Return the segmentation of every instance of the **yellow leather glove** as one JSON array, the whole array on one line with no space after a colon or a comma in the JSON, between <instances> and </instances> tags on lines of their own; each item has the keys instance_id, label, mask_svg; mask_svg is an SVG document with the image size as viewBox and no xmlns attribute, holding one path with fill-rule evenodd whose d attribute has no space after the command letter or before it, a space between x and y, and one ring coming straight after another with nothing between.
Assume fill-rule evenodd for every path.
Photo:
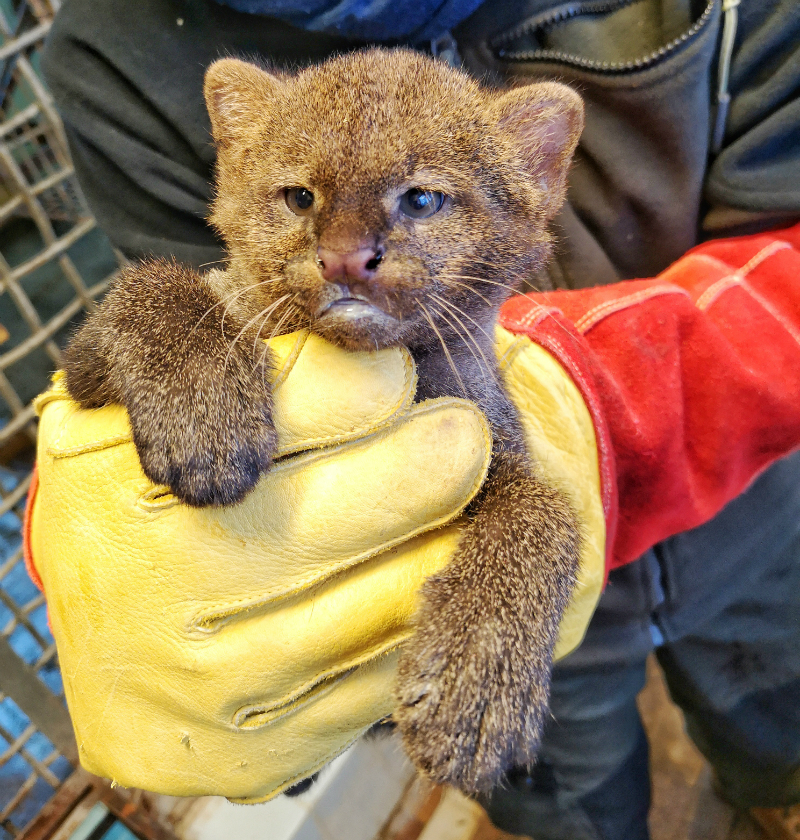
<instances>
[{"instance_id":1,"label":"yellow leather glove","mask_svg":"<svg viewBox=\"0 0 800 840\"><path fill-rule=\"evenodd\" d=\"M125 411L117 405L87 412L70 400L57 374L52 389L39 398L38 488L30 507L30 550L45 591L82 765L123 785L177 795L220 794L239 801L264 801L324 765L392 710L392 691L399 646L407 635L417 593L424 579L446 565L459 537L456 518L480 487L489 464L491 443L485 420L473 405L457 398L412 405L415 381L412 359L402 348L367 354L343 351L302 332L271 341L279 369L275 382L275 412L282 458L240 505L201 510L182 505L163 488L153 487L140 470ZM571 380L545 351L498 328L498 346L509 392L518 401L532 448L547 477L570 494L585 526L583 569L573 602L564 619L558 653L562 655L578 645L602 587L604 535L594 434L589 414Z\"/></svg>"}]
</instances>

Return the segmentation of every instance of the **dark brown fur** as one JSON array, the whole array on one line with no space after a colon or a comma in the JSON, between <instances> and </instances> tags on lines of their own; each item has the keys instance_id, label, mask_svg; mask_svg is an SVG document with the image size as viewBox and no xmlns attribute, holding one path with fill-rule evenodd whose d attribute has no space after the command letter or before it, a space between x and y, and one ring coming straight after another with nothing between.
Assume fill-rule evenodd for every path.
<instances>
[{"instance_id":1,"label":"dark brown fur","mask_svg":"<svg viewBox=\"0 0 800 840\"><path fill-rule=\"evenodd\" d=\"M527 456L516 412L503 390L493 356L492 331L499 306L518 285L539 270L550 249L546 223L563 201L566 170L583 121L579 98L561 85L543 84L501 93L486 91L463 74L409 51L371 51L338 58L289 78L229 59L214 64L206 77L206 96L218 151L218 190L211 219L228 243L229 268L201 276L172 262L154 261L129 268L67 350L66 367L69 392L86 407L117 401L127 407L144 472L192 505L227 504L241 499L269 466L276 446L262 337L306 327L351 350L407 344L419 365L419 399L448 395L466 396L479 404L491 422L496 446L489 476L451 564L424 585L415 635L404 649L399 670L396 715L409 755L432 779L471 791L490 788L510 765L533 761L546 712L553 645L577 572L580 539L571 509L560 493L540 481ZM328 282L322 277L318 248L346 255L370 248L381 258L377 270ZM434 190L449 196L441 211L427 219L410 219L398 210L399 197L410 188ZM322 318L319 311L342 296L369 302L370 318ZM314 192L313 212L298 217L288 209L286 190L302 186Z\"/></svg>"}]
</instances>

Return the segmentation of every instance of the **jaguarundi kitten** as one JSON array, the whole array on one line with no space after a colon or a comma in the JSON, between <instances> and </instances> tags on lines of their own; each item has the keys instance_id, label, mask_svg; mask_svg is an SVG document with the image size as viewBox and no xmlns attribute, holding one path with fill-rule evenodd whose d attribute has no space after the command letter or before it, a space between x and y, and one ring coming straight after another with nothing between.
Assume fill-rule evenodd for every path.
<instances>
[{"instance_id":1,"label":"jaguarundi kitten","mask_svg":"<svg viewBox=\"0 0 800 840\"><path fill-rule=\"evenodd\" d=\"M217 190L210 219L228 245L228 268L203 274L163 259L127 267L65 352L66 383L71 394L85 408L120 402L127 409L144 473L192 506L227 505L239 501L269 468L276 446L265 350L257 338L306 328L347 349L370 350L405 344L414 356L419 374L418 399L463 395L480 405L493 430L494 446L490 471L452 561L423 587L415 634L403 648L394 712L409 756L432 779L472 792L490 788L510 766L533 762L547 709L552 656L561 617L576 579L580 542L574 514L561 493L540 481L526 448L515 409L504 392L493 352L493 330L499 306L543 265L551 245L546 224L563 202L568 165L584 121L581 99L566 86L544 82L501 92L485 89L462 72L408 50L372 50L342 56L290 76L226 57L210 66L204 91L217 150Z\"/></svg>"}]
</instances>

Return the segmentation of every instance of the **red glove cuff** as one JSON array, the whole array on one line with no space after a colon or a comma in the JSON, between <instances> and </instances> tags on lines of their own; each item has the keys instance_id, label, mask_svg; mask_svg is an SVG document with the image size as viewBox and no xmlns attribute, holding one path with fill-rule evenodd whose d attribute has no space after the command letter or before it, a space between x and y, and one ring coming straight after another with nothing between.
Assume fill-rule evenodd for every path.
<instances>
[{"instance_id":1,"label":"red glove cuff","mask_svg":"<svg viewBox=\"0 0 800 840\"><path fill-rule=\"evenodd\" d=\"M33 560L31 545L31 536L32 514L38 488L38 473L35 465L34 466L31 483L28 492L26 506L24 516L22 533L23 541L23 556L26 569L30 578L40 591L44 591L43 585Z\"/></svg>"},{"instance_id":2,"label":"red glove cuff","mask_svg":"<svg viewBox=\"0 0 800 840\"><path fill-rule=\"evenodd\" d=\"M707 522L770 464L800 445L800 225L774 233L711 242L694 249L655 279L630 281L588 290L556 292L512 298L502 310L500 322L508 331L526 334L558 358L581 391L594 420L608 530L608 556L610 569L632 561L661 539Z\"/></svg>"}]
</instances>

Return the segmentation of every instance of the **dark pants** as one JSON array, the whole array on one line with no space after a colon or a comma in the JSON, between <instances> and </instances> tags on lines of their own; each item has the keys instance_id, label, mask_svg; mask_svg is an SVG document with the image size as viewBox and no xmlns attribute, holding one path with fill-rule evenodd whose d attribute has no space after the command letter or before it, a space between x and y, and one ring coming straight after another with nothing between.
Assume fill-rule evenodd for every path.
<instances>
[{"instance_id":1,"label":"dark pants","mask_svg":"<svg viewBox=\"0 0 800 840\"><path fill-rule=\"evenodd\" d=\"M486 804L493 822L505 830L544 840L646 840L650 789L647 745L634 697L644 685L646 656L655 649L673 697L684 711L690 736L712 764L726 797L741 807L783 805L800 801L800 452L774 465L709 524L662 542L635 563L613 572L582 647L555 667L551 703L552 716L536 768L510 774L507 785L495 791Z\"/></svg>"}]
</instances>

